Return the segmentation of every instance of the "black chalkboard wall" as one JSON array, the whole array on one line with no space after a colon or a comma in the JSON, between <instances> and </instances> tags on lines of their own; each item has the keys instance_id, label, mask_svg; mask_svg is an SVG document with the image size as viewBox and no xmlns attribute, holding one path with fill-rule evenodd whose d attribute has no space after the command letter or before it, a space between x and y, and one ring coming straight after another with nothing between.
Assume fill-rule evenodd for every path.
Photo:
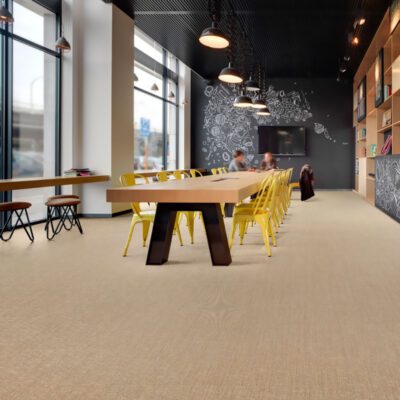
<instances>
[{"instance_id":1,"label":"black chalkboard wall","mask_svg":"<svg viewBox=\"0 0 400 400\"><path fill-rule=\"evenodd\" d=\"M307 157L279 157L278 161L281 168L294 167L294 180L298 175L302 165L309 163L314 168L317 188L338 189L352 189L354 184L354 136L352 126L352 87L350 83L339 83L334 79L276 79L268 80L268 102L272 116L268 117L258 117L253 112L234 108L232 104L237 92L235 88L217 83L211 85L193 72L192 77L191 106L191 163L192 167L210 168L216 166L228 165L233 151L237 149L244 149L249 165L258 165L262 157L258 152L258 125L306 126L307 130Z\"/></svg>"}]
</instances>

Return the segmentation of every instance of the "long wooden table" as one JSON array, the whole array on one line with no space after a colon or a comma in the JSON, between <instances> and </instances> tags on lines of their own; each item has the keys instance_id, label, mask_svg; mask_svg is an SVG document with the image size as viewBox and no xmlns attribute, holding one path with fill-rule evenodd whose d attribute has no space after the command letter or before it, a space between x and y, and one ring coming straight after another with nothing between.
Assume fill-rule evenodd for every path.
<instances>
[{"instance_id":1,"label":"long wooden table","mask_svg":"<svg viewBox=\"0 0 400 400\"><path fill-rule=\"evenodd\" d=\"M227 266L232 262L225 227L221 210L220 203L237 203L258 192L262 181L270 172L235 172L227 174L179 180L171 180L167 182L128 187L107 189L107 202L157 202L157 208L146 264L151 265L161 265L168 261L171 243L177 211L202 211L209 248L213 265L218 266Z\"/></svg>"},{"instance_id":2,"label":"long wooden table","mask_svg":"<svg viewBox=\"0 0 400 400\"><path fill-rule=\"evenodd\" d=\"M38 188L45 187L58 186L73 185L91 183L101 182L105 182L110 180L110 176L106 175L93 175L89 176L63 176L45 177L23 178L19 178L0 180L0 192L18 190Z\"/></svg>"}]
</instances>

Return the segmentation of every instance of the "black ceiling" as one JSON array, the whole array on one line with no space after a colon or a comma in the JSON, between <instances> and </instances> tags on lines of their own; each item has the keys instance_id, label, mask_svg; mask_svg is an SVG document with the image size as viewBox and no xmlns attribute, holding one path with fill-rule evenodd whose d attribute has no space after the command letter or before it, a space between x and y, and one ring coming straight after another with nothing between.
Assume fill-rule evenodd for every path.
<instances>
[{"instance_id":1,"label":"black ceiling","mask_svg":"<svg viewBox=\"0 0 400 400\"><path fill-rule=\"evenodd\" d=\"M256 55L266 64L268 77L337 77L339 58L350 52L351 62L348 74L354 73L362 58L391 0L223 0L223 13L233 7L250 41L254 47ZM227 56L225 51L207 49L199 44L198 38L204 28L210 25L210 18L208 12L207 0L113 0L116 5L128 14L134 17L138 27L206 79L215 79L219 72L227 63ZM367 20L360 33L360 46L348 50L347 35L354 22L356 11L361 6L365 12ZM227 25L222 14L222 28Z\"/></svg>"}]
</instances>

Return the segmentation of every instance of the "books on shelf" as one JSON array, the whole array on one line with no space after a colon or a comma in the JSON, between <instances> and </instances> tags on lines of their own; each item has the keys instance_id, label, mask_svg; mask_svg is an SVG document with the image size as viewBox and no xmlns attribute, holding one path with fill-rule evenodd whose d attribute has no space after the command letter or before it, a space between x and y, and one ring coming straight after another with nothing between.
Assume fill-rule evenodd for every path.
<instances>
[{"instance_id":1,"label":"books on shelf","mask_svg":"<svg viewBox=\"0 0 400 400\"><path fill-rule=\"evenodd\" d=\"M387 137L383 146L381 152L382 155L386 155L391 154L392 144L392 134L389 134Z\"/></svg>"},{"instance_id":2,"label":"books on shelf","mask_svg":"<svg viewBox=\"0 0 400 400\"><path fill-rule=\"evenodd\" d=\"M359 140L362 140L366 138L366 128L362 128L360 132L359 133Z\"/></svg>"},{"instance_id":3,"label":"books on shelf","mask_svg":"<svg viewBox=\"0 0 400 400\"><path fill-rule=\"evenodd\" d=\"M64 171L64 176L88 176L92 175L92 173L89 168L71 168L71 169Z\"/></svg>"},{"instance_id":4,"label":"books on shelf","mask_svg":"<svg viewBox=\"0 0 400 400\"><path fill-rule=\"evenodd\" d=\"M388 85L388 84L384 86L384 100L387 100L391 95L392 97L392 85Z\"/></svg>"},{"instance_id":5,"label":"books on shelf","mask_svg":"<svg viewBox=\"0 0 400 400\"><path fill-rule=\"evenodd\" d=\"M364 147L360 147L359 150L359 157L366 157L366 147L362 146Z\"/></svg>"},{"instance_id":6,"label":"books on shelf","mask_svg":"<svg viewBox=\"0 0 400 400\"><path fill-rule=\"evenodd\" d=\"M370 147L370 157L375 157L376 155L376 151L377 145L375 144L371 144Z\"/></svg>"},{"instance_id":7,"label":"books on shelf","mask_svg":"<svg viewBox=\"0 0 400 400\"><path fill-rule=\"evenodd\" d=\"M389 109L385 111L382 116L382 127L384 127L390 125L392 122L392 111L393 110Z\"/></svg>"}]
</instances>

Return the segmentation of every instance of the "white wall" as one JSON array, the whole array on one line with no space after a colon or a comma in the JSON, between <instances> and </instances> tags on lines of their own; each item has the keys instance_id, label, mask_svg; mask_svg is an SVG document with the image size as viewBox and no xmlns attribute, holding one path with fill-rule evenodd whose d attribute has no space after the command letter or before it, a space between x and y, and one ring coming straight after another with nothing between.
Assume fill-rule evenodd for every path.
<instances>
[{"instance_id":1,"label":"white wall","mask_svg":"<svg viewBox=\"0 0 400 400\"><path fill-rule=\"evenodd\" d=\"M132 170L133 166L133 33L134 25L132 19L115 7L98 0L63 0L63 11L64 35L71 41L72 52L63 56L62 141L62 165L64 170L73 167L87 167L97 174L106 174L112 176L112 182L84 185L75 189L82 197L81 213L88 214L109 215L113 212L129 209L128 205L112 205L106 202L106 188L117 185L117 179L121 173Z\"/></svg>"}]
</instances>

